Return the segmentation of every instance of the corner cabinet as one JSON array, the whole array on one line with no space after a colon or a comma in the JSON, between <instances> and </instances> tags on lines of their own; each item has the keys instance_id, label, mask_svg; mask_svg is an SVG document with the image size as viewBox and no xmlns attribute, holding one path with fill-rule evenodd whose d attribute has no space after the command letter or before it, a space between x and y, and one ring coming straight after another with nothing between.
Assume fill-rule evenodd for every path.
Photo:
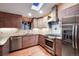
<instances>
[{"instance_id":1,"label":"corner cabinet","mask_svg":"<svg viewBox=\"0 0 79 59\"><path fill-rule=\"evenodd\" d=\"M45 48L45 36L41 35L39 35L39 44L43 47Z\"/></svg>"},{"instance_id":2,"label":"corner cabinet","mask_svg":"<svg viewBox=\"0 0 79 59\"><path fill-rule=\"evenodd\" d=\"M0 56L7 56L9 53L9 39L4 45L0 46Z\"/></svg>"}]
</instances>

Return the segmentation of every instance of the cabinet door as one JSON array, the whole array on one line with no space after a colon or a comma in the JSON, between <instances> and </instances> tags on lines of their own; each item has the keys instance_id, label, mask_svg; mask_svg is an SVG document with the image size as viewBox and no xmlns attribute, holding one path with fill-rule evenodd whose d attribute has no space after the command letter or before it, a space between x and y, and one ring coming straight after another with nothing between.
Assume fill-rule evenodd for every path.
<instances>
[{"instance_id":1,"label":"cabinet door","mask_svg":"<svg viewBox=\"0 0 79 59\"><path fill-rule=\"evenodd\" d=\"M25 36L24 35L23 40L22 44L23 42L23 48L31 46L31 41L30 36Z\"/></svg>"},{"instance_id":2,"label":"cabinet door","mask_svg":"<svg viewBox=\"0 0 79 59\"><path fill-rule=\"evenodd\" d=\"M7 18L7 20L5 17L4 22L4 27L7 28L8 26L8 28L12 26L12 24L11 19Z\"/></svg>"},{"instance_id":3,"label":"cabinet door","mask_svg":"<svg viewBox=\"0 0 79 59\"><path fill-rule=\"evenodd\" d=\"M43 35L39 35L39 44L43 47L45 47L45 37Z\"/></svg>"},{"instance_id":4,"label":"cabinet door","mask_svg":"<svg viewBox=\"0 0 79 59\"><path fill-rule=\"evenodd\" d=\"M31 36L24 36L23 39L23 48L28 47L35 45L39 44L38 43L38 36L34 35L29 35Z\"/></svg>"},{"instance_id":5,"label":"cabinet door","mask_svg":"<svg viewBox=\"0 0 79 59\"><path fill-rule=\"evenodd\" d=\"M56 42L55 47L55 53L57 56L61 56L62 52L62 43L61 39L56 39L55 44Z\"/></svg>"},{"instance_id":6,"label":"cabinet door","mask_svg":"<svg viewBox=\"0 0 79 59\"><path fill-rule=\"evenodd\" d=\"M0 12L0 27L4 27L4 28L8 27L11 28L9 27L14 28L20 28L20 25L22 20L22 16L20 15L12 14L8 13Z\"/></svg>"},{"instance_id":7,"label":"cabinet door","mask_svg":"<svg viewBox=\"0 0 79 59\"><path fill-rule=\"evenodd\" d=\"M37 45L38 43L38 35L33 35L30 37L31 43L31 45Z\"/></svg>"},{"instance_id":8,"label":"cabinet door","mask_svg":"<svg viewBox=\"0 0 79 59\"><path fill-rule=\"evenodd\" d=\"M0 18L0 28L4 27L4 22L2 18Z\"/></svg>"},{"instance_id":9,"label":"cabinet door","mask_svg":"<svg viewBox=\"0 0 79 59\"><path fill-rule=\"evenodd\" d=\"M72 16L70 17L62 18L62 24L74 24L76 19L75 15L74 17Z\"/></svg>"}]
</instances>

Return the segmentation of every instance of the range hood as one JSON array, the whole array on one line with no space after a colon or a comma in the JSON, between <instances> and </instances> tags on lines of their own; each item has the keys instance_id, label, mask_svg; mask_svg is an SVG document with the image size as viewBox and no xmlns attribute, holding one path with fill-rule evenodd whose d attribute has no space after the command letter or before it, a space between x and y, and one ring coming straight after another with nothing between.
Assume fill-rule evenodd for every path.
<instances>
[{"instance_id":1,"label":"range hood","mask_svg":"<svg viewBox=\"0 0 79 59\"><path fill-rule=\"evenodd\" d=\"M48 24L49 28L52 28L52 24L53 25L59 24L59 19L57 17L56 21L49 21Z\"/></svg>"}]
</instances>

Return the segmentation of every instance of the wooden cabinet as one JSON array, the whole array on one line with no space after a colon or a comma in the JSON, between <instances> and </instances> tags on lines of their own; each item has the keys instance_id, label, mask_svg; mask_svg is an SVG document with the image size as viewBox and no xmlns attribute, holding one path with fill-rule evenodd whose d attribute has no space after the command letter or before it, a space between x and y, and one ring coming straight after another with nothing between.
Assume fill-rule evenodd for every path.
<instances>
[{"instance_id":1,"label":"wooden cabinet","mask_svg":"<svg viewBox=\"0 0 79 59\"><path fill-rule=\"evenodd\" d=\"M76 16L76 23L79 24L79 16Z\"/></svg>"},{"instance_id":2,"label":"wooden cabinet","mask_svg":"<svg viewBox=\"0 0 79 59\"><path fill-rule=\"evenodd\" d=\"M1 28L4 27L4 23L3 18L0 18L0 26Z\"/></svg>"},{"instance_id":3,"label":"wooden cabinet","mask_svg":"<svg viewBox=\"0 0 79 59\"><path fill-rule=\"evenodd\" d=\"M14 51L17 50L28 47L33 46L38 44L38 35L28 35L24 36L15 36L10 38L10 51Z\"/></svg>"},{"instance_id":4,"label":"wooden cabinet","mask_svg":"<svg viewBox=\"0 0 79 59\"><path fill-rule=\"evenodd\" d=\"M45 37L43 35L39 35L39 44L43 47L45 47Z\"/></svg>"},{"instance_id":5,"label":"wooden cabinet","mask_svg":"<svg viewBox=\"0 0 79 59\"><path fill-rule=\"evenodd\" d=\"M29 47L30 41L30 37L28 36L23 36L23 40L22 44L23 42L22 46L23 48L28 47Z\"/></svg>"},{"instance_id":6,"label":"wooden cabinet","mask_svg":"<svg viewBox=\"0 0 79 59\"><path fill-rule=\"evenodd\" d=\"M22 19L22 16L20 15L13 14L2 12L0 12L0 27L6 27L4 28L8 27L15 28L13 27L17 28L20 28Z\"/></svg>"},{"instance_id":7,"label":"wooden cabinet","mask_svg":"<svg viewBox=\"0 0 79 59\"><path fill-rule=\"evenodd\" d=\"M33 35L29 38L33 41L32 42L31 44L33 45L37 45L38 43L38 35Z\"/></svg>"},{"instance_id":8,"label":"wooden cabinet","mask_svg":"<svg viewBox=\"0 0 79 59\"><path fill-rule=\"evenodd\" d=\"M61 39L56 39L55 42L55 55L60 56L62 55L62 43Z\"/></svg>"},{"instance_id":9,"label":"wooden cabinet","mask_svg":"<svg viewBox=\"0 0 79 59\"><path fill-rule=\"evenodd\" d=\"M76 16L70 16L72 17L68 17L62 18L62 24L74 24L75 22Z\"/></svg>"},{"instance_id":10,"label":"wooden cabinet","mask_svg":"<svg viewBox=\"0 0 79 59\"><path fill-rule=\"evenodd\" d=\"M28 36L23 36L23 48L30 47L31 46L39 44L38 43L38 36L34 35L26 35Z\"/></svg>"},{"instance_id":11,"label":"wooden cabinet","mask_svg":"<svg viewBox=\"0 0 79 59\"><path fill-rule=\"evenodd\" d=\"M0 46L0 56L4 56L8 55L9 51L9 40L2 46Z\"/></svg>"},{"instance_id":12,"label":"wooden cabinet","mask_svg":"<svg viewBox=\"0 0 79 59\"><path fill-rule=\"evenodd\" d=\"M70 7L63 10L62 12L62 16L66 16L77 15L79 14L79 4L77 4L75 5Z\"/></svg>"},{"instance_id":13,"label":"wooden cabinet","mask_svg":"<svg viewBox=\"0 0 79 59\"><path fill-rule=\"evenodd\" d=\"M62 13L62 23L65 24L65 23L67 24L70 23L68 24L72 23L76 23L74 22L78 23L79 21L78 19L79 15L79 4L77 4L75 5L70 7L63 10ZM77 20L76 21L76 19L77 19Z\"/></svg>"}]
</instances>

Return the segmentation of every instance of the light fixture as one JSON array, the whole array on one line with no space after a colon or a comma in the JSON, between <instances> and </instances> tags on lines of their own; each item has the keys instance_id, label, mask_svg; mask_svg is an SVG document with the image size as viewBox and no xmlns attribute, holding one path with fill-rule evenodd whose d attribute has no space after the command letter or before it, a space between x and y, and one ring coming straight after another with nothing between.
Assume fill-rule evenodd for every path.
<instances>
[{"instance_id":1,"label":"light fixture","mask_svg":"<svg viewBox=\"0 0 79 59\"><path fill-rule=\"evenodd\" d=\"M28 16L32 16L32 14L30 13L28 13Z\"/></svg>"},{"instance_id":2,"label":"light fixture","mask_svg":"<svg viewBox=\"0 0 79 59\"><path fill-rule=\"evenodd\" d=\"M44 12L41 10L38 12L41 14Z\"/></svg>"}]
</instances>

